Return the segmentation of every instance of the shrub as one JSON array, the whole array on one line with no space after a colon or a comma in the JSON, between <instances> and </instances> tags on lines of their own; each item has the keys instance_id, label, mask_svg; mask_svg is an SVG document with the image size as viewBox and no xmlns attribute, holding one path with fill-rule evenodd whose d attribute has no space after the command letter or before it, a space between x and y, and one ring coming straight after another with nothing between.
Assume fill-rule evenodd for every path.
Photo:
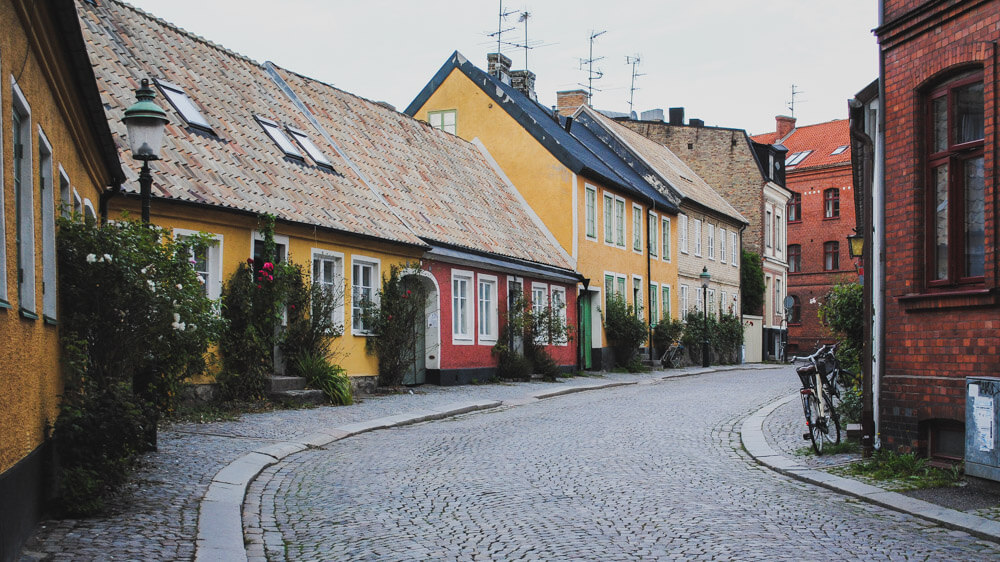
<instances>
[{"instance_id":1,"label":"shrub","mask_svg":"<svg viewBox=\"0 0 1000 562\"><path fill-rule=\"evenodd\" d=\"M732 314L723 314L718 319L710 315L706 320L701 312L691 311L687 317L684 331L681 340L691 357L696 363L700 363L702 359L702 347L706 338L709 343L710 351L715 357L714 362L720 364L730 364L738 361L740 348L743 343L743 329L741 320Z\"/></svg>"},{"instance_id":2,"label":"shrub","mask_svg":"<svg viewBox=\"0 0 1000 562\"><path fill-rule=\"evenodd\" d=\"M677 319L665 319L657 323L653 332L653 341L657 354L661 355L675 342L679 341L685 326L681 320Z\"/></svg>"},{"instance_id":3,"label":"shrub","mask_svg":"<svg viewBox=\"0 0 1000 562\"><path fill-rule=\"evenodd\" d=\"M323 391L332 404L339 405L348 405L353 404L353 395L350 380L344 369L337 365L331 364L325 356L312 353L305 353L297 356L294 362L296 371L300 376L305 377L309 386Z\"/></svg>"},{"instance_id":4,"label":"shrub","mask_svg":"<svg viewBox=\"0 0 1000 562\"><path fill-rule=\"evenodd\" d=\"M338 303L343 302L344 286L330 288L318 283L309 281L302 267L296 264L292 264L295 274L289 275L286 301L287 321L279 346L285 357L290 375L304 376L298 369L298 358L310 356L331 360L335 354L332 343L343 334L344 326L334 318Z\"/></svg>"},{"instance_id":5,"label":"shrub","mask_svg":"<svg viewBox=\"0 0 1000 562\"><path fill-rule=\"evenodd\" d=\"M398 387L406 374L416 364L416 344L419 337L417 322L423 317L427 295L427 291L419 279L419 265L406 264L402 266L394 264L387 275L383 275L382 286L376 302L362 302L364 323L373 334L366 339L366 351L378 358L378 385L384 387Z\"/></svg>"},{"instance_id":6,"label":"shrub","mask_svg":"<svg viewBox=\"0 0 1000 562\"><path fill-rule=\"evenodd\" d=\"M742 309L746 314L757 315L763 315L764 296L766 287L761 258L758 254L743 249L741 257L741 269L740 273L741 279L741 297Z\"/></svg>"},{"instance_id":7,"label":"shrub","mask_svg":"<svg viewBox=\"0 0 1000 562\"><path fill-rule=\"evenodd\" d=\"M634 307L626 302L622 295L615 293L607 299L606 310L601 311L606 335L614 348L616 364L620 366L627 366L638 350L648 339L648 327Z\"/></svg>"},{"instance_id":8,"label":"shrub","mask_svg":"<svg viewBox=\"0 0 1000 562\"><path fill-rule=\"evenodd\" d=\"M864 327L863 308L863 286L856 283L845 284L835 285L826 296L819 308L819 315L820 321L834 332L840 342L836 354L842 367L856 373L860 373L861 357L863 350Z\"/></svg>"},{"instance_id":9,"label":"shrub","mask_svg":"<svg viewBox=\"0 0 1000 562\"><path fill-rule=\"evenodd\" d=\"M571 328L563 318L563 312L548 305L534 309L521 293L513 296L511 305L501 314L500 325L500 335L492 350L492 354L497 357L497 376L502 379L519 380L529 380L532 374L538 373L546 380L555 380L561 373L558 364L545 347L549 344L567 342L572 339Z\"/></svg>"}]
</instances>

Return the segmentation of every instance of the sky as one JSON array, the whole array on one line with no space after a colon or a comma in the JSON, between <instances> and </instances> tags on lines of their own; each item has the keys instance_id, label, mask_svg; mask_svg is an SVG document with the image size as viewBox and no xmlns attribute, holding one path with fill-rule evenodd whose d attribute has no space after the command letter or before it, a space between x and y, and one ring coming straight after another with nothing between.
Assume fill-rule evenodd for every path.
<instances>
[{"instance_id":1,"label":"sky","mask_svg":"<svg viewBox=\"0 0 1000 562\"><path fill-rule=\"evenodd\" d=\"M538 101L547 106L555 105L557 91L577 89L588 82L580 61L590 58L590 35L604 31L593 43L594 70L600 69L604 76L594 82L593 106L599 109L628 112L633 70L626 57L639 57L633 108L637 112L656 108L685 107L686 118L701 118L707 125L746 129L751 135L774 131L776 114L791 115L792 84L800 93L795 96L794 115L802 125L847 118L847 101L878 76L877 44L871 30L877 26L877 0L573 0L504 0L503 9L512 12L503 24L503 41L524 43L525 30L519 14L529 12L527 68L535 73ZM385 101L403 111L456 49L481 68L486 68L486 54L497 50L496 39L487 35L498 31L500 0L133 0L129 3L184 29L259 62L268 61L371 100ZM525 50L505 45L501 51L513 60L513 70L525 68Z\"/></svg>"}]
</instances>

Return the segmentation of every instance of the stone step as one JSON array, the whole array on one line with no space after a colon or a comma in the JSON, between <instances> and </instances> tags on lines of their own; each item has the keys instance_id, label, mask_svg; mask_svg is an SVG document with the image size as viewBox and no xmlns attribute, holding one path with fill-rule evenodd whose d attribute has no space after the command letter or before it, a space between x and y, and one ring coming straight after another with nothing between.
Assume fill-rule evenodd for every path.
<instances>
[{"instance_id":1,"label":"stone step","mask_svg":"<svg viewBox=\"0 0 1000 562\"><path fill-rule=\"evenodd\" d=\"M306 386L306 379L302 377L279 376L275 375L268 379L268 392L275 392L295 390L303 390Z\"/></svg>"},{"instance_id":2,"label":"stone step","mask_svg":"<svg viewBox=\"0 0 1000 562\"><path fill-rule=\"evenodd\" d=\"M324 404L329 401L322 390L314 389L294 389L290 390L272 391L268 393L269 398L274 401L289 404L296 404L300 405L307 404Z\"/></svg>"}]
</instances>

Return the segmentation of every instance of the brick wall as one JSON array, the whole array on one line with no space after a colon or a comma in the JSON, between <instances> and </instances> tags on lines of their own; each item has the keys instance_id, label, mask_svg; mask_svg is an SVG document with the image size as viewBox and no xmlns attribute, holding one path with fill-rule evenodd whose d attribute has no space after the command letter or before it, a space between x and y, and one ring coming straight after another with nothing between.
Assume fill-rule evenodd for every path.
<instances>
[{"instance_id":1,"label":"brick wall","mask_svg":"<svg viewBox=\"0 0 1000 562\"><path fill-rule=\"evenodd\" d=\"M877 31L884 61L885 161L886 281L885 354L881 379L880 428L882 443L891 448L926 450L929 430L937 420L953 420L964 423L964 377L971 375L997 375L1000 364L1000 322L998 316L995 208L997 201L995 169L996 117L996 47L990 43L1000 35L1000 1L964 1L945 3L910 0L884 2L887 23ZM952 296L927 289L924 273L925 211L921 124L918 118L925 90L943 81L952 71L973 67L983 68L985 92L985 171L986 281L964 293L952 290Z\"/></svg>"}]
</instances>

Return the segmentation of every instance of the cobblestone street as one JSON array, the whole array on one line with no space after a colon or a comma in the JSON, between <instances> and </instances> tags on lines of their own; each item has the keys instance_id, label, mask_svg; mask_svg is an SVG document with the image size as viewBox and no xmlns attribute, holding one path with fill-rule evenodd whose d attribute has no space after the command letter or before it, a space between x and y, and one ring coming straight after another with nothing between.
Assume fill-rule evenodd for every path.
<instances>
[{"instance_id":1,"label":"cobblestone street","mask_svg":"<svg viewBox=\"0 0 1000 562\"><path fill-rule=\"evenodd\" d=\"M741 448L737 422L761 405L795 390L794 379L782 370L724 372L593 392L357 436L325 448L295 454L264 471L250 489L243 519L249 537L262 537L267 558L301 560L328 559L544 559L859 559L940 560L997 559L998 545L783 477L756 464Z\"/></svg>"}]
</instances>

